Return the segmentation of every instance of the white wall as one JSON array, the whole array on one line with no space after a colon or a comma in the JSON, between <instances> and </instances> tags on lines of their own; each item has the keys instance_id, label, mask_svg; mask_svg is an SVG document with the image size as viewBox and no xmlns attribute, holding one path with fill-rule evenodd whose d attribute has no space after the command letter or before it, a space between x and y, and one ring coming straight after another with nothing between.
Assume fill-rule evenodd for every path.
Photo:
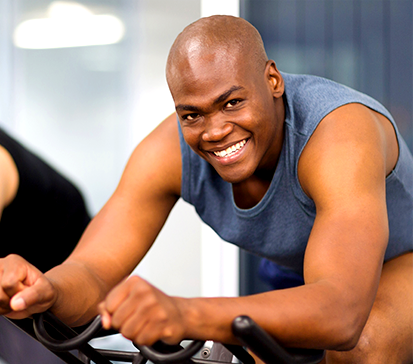
<instances>
[{"instance_id":1,"label":"white wall","mask_svg":"<svg viewBox=\"0 0 413 364\"><path fill-rule=\"evenodd\" d=\"M131 151L157 124L175 110L165 80L164 71L168 51L178 33L187 25L200 17L219 13L239 15L238 0L205 1L183 0L150 0L132 1L100 0L78 1L95 15L108 14L115 15L125 23L126 35L119 44L55 49L22 49L13 46L12 37L17 25L28 19L48 17L49 0L0 0L0 124L81 187L93 215L99 210L115 189ZM188 296L238 295L238 250L229 244L224 244L209 228L202 224L191 206L179 200L151 251L136 271L169 294Z\"/></svg>"},{"instance_id":2,"label":"white wall","mask_svg":"<svg viewBox=\"0 0 413 364\"><path fill-rule=\"evenodd\" d=\"M167 1L163 0L120 1L114 0L79 1L95 14L109 14L117 16L124 22L126 29L125 37L119 44L56 49L23 49L14 47L11 40L14 29L23 21L34 18L46 18L50 0L0 0L0 125L7 128L10 132L76 183L81 188L93 215L100 209L115 189L128 158L135 145L175 109L165 81L164 70L168 51L177 34L188 24L199 18L200 6L198 1L188 0ZM200 280L200 222L193 209L185 203L179 201L154 247L139 269L139 273L168 293L186 296L201 295Z\"/></svg>"},{"instance_id":3,"label":"white wall","mask_svg":"<svg viewBox=\"0 0 413 364\"><path fill-rule=\"evenodd\" d=\"M238 15L238 0L205 1L183 0L146 0L134 1L98 0L78 1L95 14L113 14L124 22L126 30L125 38L119 44L56 49L21 49L12 45L12 35L18 24L29 19L46 17L51 0L0 0L0 124L38 154L75 182L83 192L90 210L95 215L115 189L128 158L134 147L167 116L175 110L165 79L164 72L168 51L175 38L184 27L200 17L218 13ZM184 202L179 200L152 249L135 271L167 293L189 297L195 296L238 295L238 250L222 241L200 221L193 208ZM120 346L118 339L114 345Z\"/></svg>"}]
</instances>

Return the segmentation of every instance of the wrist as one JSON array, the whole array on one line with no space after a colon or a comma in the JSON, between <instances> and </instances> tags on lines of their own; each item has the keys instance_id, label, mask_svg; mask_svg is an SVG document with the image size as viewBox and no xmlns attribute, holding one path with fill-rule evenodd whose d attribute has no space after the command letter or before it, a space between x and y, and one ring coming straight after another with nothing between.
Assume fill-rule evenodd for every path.
<instances>
[{"instance_id":1,"label":"wrist","mask_svg":"<svg viewBox=\"0 0 413 364\"><path fill-rule=\"evenodd\" d=\"M210 340L228 343L234 343L238 341L232 336L231 325L234 313L231 309L232 306L227 298L187 298L182 300L182 315L184 323L185 336L189 339L202 340Z\"/></svg>"},{"instance_id":2,"label":"wrist","mask_svg":"<svg viewBox=\"0 0 413 364\"><path fill-rule=\"evenodd\" d=\"M196 299L190 298L174 297L174 298L178 304L181 320L183 331L183 335L185 339L197 339L201 340L198 333L201 322L200 318L201 316L199 308L196 303Z\"/></svg>"}]
</instances>

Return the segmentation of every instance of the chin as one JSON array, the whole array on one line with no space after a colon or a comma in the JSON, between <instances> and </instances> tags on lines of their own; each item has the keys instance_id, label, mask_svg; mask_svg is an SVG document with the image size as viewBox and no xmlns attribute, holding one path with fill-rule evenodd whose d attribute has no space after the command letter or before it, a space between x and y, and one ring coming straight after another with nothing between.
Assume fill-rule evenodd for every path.
<instances>
[{"instance_id":1,"label":"chin","mask_svg":"<svg viewBox=\"0 0 413 364\"><path fill-rule=\"evenodd\" d=\"M236 172L235 171L232 173L221 173L218 171L217 171L223 180L229 183L234 184L240 183L248 179L254 173Z\"/></svg>"}]
</instances>

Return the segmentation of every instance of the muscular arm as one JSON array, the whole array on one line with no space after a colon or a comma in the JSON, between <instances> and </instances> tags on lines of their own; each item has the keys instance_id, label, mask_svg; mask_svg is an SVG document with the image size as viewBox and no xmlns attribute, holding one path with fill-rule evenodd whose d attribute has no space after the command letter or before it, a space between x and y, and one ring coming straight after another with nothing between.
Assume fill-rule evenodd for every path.
<instances>
[{"instance_id":1,"label":"muscular arm","mask_svg":"<svg viewBox=\"0 0 413 364\"><path fill-rule=\"evenodd\" d=\"M68 323L74 325L83 324L97 313L96 304L103 300L109 290L131 272L147 252L162 227L180 192L180 178L181 170L179 141L175 116L173 115L167 119L135 149L126 167L120 182L115 192L87 228L75 250L63 264L46 273L46 277L50 280L57 292L56 299L51 310Z\"/></svg>"},{"instance_id":2,"label":"muscular arm","mask_svg":"<svg viewBox=\"0 0 413 364\"><path fill-rule=\"evenodd\" d=\"M393 129L389 121L382 116L360 105L352 104L338 109L322 122L310 142L301 162L301 174L303 187L316 204L317 213L305 257L305 279L307 283L327 285L332 297L339 301L323 309L328 315L337 318L338 327L355 345L367 319L376 294L388 240L388 226L385 189L385 178L395 165L397 158L397 144ZM320 151L320 145L329 145Z\"/></svg>"},{"instance_id":3,"label":"muscular arm","mask_svg":"<svg viewBox=\"0 0 413 364\"><path fill-rule=\"evenodd\" d=\"M385 196L385 177L394 166L397 159L397 143L389 121L360 105L348 105L333 112L320 124L302 155L299 166L299 177L304 190L315 201L317 213L315 223L309 239L304 261L305 286L284 290L268 292L253 296L238 298L195 299L186 302L189 333L190 337L203 338L209 337L218 340L233 341L229 327L233 318L241 314L248 314L265 329L287 345L331 349L349 349L355 345L369 314L376 294L388 237L388 227Z\"/></svg>"},{"instance_id":4,"label":"muscular arm","mask_svg":"<svg viewBox=\"0 0 413 364\"><path fill-rule=\"evenodd\" d=\"M173 343L183 338L208 339L225 342L235 342L230 329L232 320L239 315L249 315L268 332L289 346L335 349L348 349L355 345L373 304L379 280L388 234L385 195L385 177L397 161L397 144L389 122L360 105L348 105L333 112L320 124L302 155L299 166L299 178L304 190L316 203L317 214L305 256L304 270L306 284L300 287L237 298L187 298L169 297L139 278L126 281L110 292L100 307L100 312L104 314L104 325L117 328L126 336L141 344L151 344L160 338ZM88 228L78 247L67 261L47 274L58 293L52 309L59 316L71 324L83 324L96 313L96 304L104 298L111 288L129 274L151 245L179 194L180 168L179 143L175 122L172 118L161 126L137 148L130 160L117 190Z\"/></svg>"}]
</instances>

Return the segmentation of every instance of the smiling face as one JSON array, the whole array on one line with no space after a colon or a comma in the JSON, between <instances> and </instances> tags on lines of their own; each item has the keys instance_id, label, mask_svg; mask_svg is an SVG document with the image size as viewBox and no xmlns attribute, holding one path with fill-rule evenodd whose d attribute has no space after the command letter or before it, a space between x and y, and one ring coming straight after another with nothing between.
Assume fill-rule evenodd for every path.
<instances>
[{"instance_id":1,"label":"smiling face","mask_svg":"<svg viewBox=\"0 0 413 364\"><path fill-rule=\"evenodd\" d=\"M239 47L223 46L222 44L205 46L205 41L200 42L199 38L192 38L185 43L184 52L168 66L168 83L173 97L185 140L195 152L211 164L223 179L231 183L240 183L255 175L271 179L276 166L282 145L283 134L284 110L282 98L283 90L282 79L273 61L256 63L256 58L245 52L240 52Z\"/></svg>"}]
</instances>

